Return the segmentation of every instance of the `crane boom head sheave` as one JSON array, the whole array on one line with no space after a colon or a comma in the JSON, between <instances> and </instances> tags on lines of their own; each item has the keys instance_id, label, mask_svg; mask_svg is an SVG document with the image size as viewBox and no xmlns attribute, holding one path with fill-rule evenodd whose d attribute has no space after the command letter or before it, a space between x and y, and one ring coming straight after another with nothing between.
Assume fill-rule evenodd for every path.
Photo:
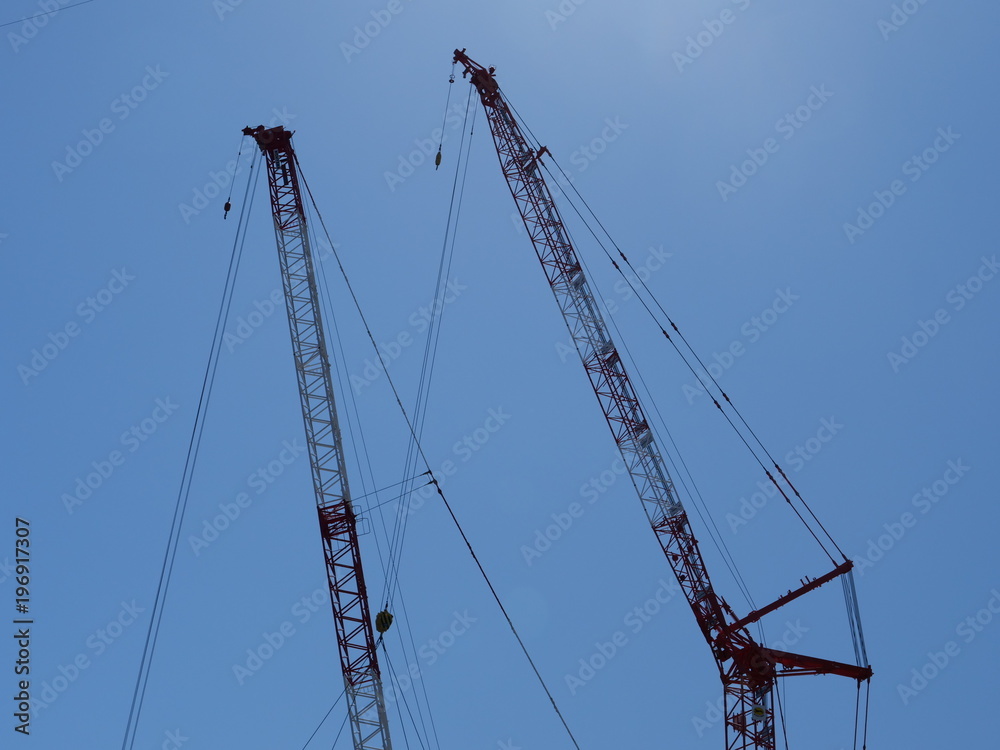
<instances>
[{"instance_id":1,"label":"crane boom head sheave","mask_svg":"<svg viewBox=\"0 0 1000 750\"><path fill-rule=\"evenodd\" d=\"M494 103L494 99L499 95L499 87L494 77L495 67L487 68L475 62L465 54L465 49L460 50L456 49L454 53L453 63L464 65L463 77L470 76L471 83L476 87L485 104Z\"/></svg>"},{"instance_id":2,"label":"crane boom head sheave","mask_svg":"<svg viewBox=\"0 0 1000 750\"><path fill-rule=\"evenodd\" d=\"M262 151L272 151L277 149L290 150L290 140L295 131L286 131L283 126L279 126L272 128L267 128L263 125L259 125L255 127L246 126L242 131L243 135L253 137Z\"/></svg>"}]
</instances>

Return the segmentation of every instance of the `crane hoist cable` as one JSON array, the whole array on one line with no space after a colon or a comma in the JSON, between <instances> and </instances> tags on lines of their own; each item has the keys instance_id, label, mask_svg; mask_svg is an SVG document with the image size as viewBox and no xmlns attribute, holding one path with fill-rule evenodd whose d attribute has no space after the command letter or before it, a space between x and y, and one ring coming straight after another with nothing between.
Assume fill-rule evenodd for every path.
<instances>
[{"instance_id":1,"label":"crane hoist cable","mask_svg":"<svg viewBox=\"0 0 1000 750\"><path fill-rule=\"evenodd\" d=\"M363 490L367 489L369 480L372 490L364 493L361 497L376 496L388 488L411 482L419 477L405 475L404 480L382 488L378 488L375 480L374 471L357 402L357 397L354 388L349 386L349 376L346 370L346 357L342 338L332 302L332 296L325 268L322 262L318 262L320 283L318 287L320 302L327 320L332 324L336 349L340 357L332 357L341 392L348 393L346 416L351 442L356 448L353 452ZM386 580L399 574L387 560L380 541L380 537L377 533L373 535L381 569ZM402 629L396 628L400 635L404 629L408 634L413 648L412 658L417 659L416 647L404 600L400 594L399 601L403 616L402 621ZM425 683L421 683L424 701L435 741L439 746L433 714ZM378 510L378 517L387 540L389 536L382 508L389 500L368 505L367 512ZM296 154L295 163L303 184L309 192L308 182ZM417 711L422 724L424 721L424 707L417 699ZM326 240L331 251L336 247L327 234ZM375 645L382 642L381 632ZM314 203L317 218L321 218ZM311 219L307 226L312 226Z\"/></svg>"},{"instance_id":2,"label":"crane hoist cable","mask_svg":"<svg viewBox=\"0 0 1000 750\"><path fill-rule=\"evenodd\" d=\"M775 691L776 701L778 708L781 721L782 733L786 749L788 750L789 746L787 735L787 723L785 717L785 712L784 707L787 702L787 696L782 697L782 693L786 683L782 683L780 687Z\"/></svg>"},{"instance_id":3,"label":"crane hoist cable","mask_svg":"<svg viewBox=\"0 0 1000 750\"><path fill-rule=\"evenodd\" d=\"M321 304L326 320L330 322L334 334L332 338L336 346L332 358L338 382L339 391L348 395L345 413L348 432L351 443L356 448L352 453L362 488L365 492L360 496L352 497L352 502L374 495L378 499L379 493L400 483L393 484L379 489L376 482L354 388L350 386L350 377L346 370L346 356L337 316L331 301L332 297L325 267L322 262L317 262L319 282L318 288ZM388 575L386 560L377 533L374 540L380 567L384 577ZM381 507L385 503L377 502L373 505L368 505L367 511ZM379 517L385 529L384 516L380 511ZM365 515L358 507L359 520ZM297 164L300 174L302 173L301 165ZM311 217L308 226L312 226Z\"/></svg>"},{"instance_id":4,"label":"crane hoist cable","mask_svg":"<svg viewBox=\"0 0 1000 750\"><path fill-rule=\"evenodd\" d=\"M240 162L242 151L242 147L247 136L242 135L239 142L238 153L235 162L234 176L239 170ZM224 205L224 219L226 219L231 208L232 188L236 181L234 180L230 182L230 191L228 196Z\"/></svg>"},{"instance_id":5,"label":"crane hoist cable","mask_svg":"<svg viewBox=\"0 0 1000 750\"><path fill-rule=\"evenodd\" d=\"M706 392L711 392L707 384L659 321L653 311L611 255L607 248L561 184L567 182L623 260L639 281L645 291L666 318L670 327L676 332L721 394L724 400L733 411L797 498L846 563L847 557L835 541L736 407L657 299L641 277L553 155L548 149L543 149L563 177L562 181L556 179L546 164L542 163L543 168L552 176L562 194L634 294L689 369ZM714 404L764 471L769 480L803 524L829 559L836 565L833 555L794 505L784 490L716 398L712 400ZM504 92L505 99L541 154L540 143Z\"/></svg>"},{"instance_id":6,"label":"crane hoist cable","mask_svg":"<svg viewBox=\"0 0 1000 750\"><path fill-rule=\"evenodd\" d=\"M303 744L302 750L307 750L308 745L322 726L322 725L336 707L339 702L340 698L338 698L331 707L304 745ZM329 746L331 748L335 748L348 722L349 715L345 714L344 718L336 736L333 741ZM342 697L346 691L342 691L341 696Z\"/></svg>"},{"instance_id":7,"label":"crane hoist cable","mask_svg":"<svg viewBox=\"0 0 1000 750\"><path fill-rule=\"evenodd\" d=\"M686 493L694 502L697 513L708 529L711 540L718 551L741 593L751 607L756 610L756 605L736 562L700 492L688 467L665 421L639 367L633 367L639 382L647 397L653 406L653 410L663 431L667 435L673 449L672 453L666 451L666 456ZM610 323L627 359L634 364L634 359L624 337L613 316L609 316ZM586 274L592 277L587 263L581 254L579 260ZM567 237L573 245L577 246L570 229L565 227ZM683 468L683 472L678 471L673 455L677 455L677 460ZM758 623L758 630L763 640L763 631L762 624ZM690 481L694 491L688 489L686 481Z\"/></svg>"},{"instance_id":8,"label":"crane hoist cable","mask_svg":"<svg viewBox=\"0 0 1000 750\"><path fill-rule=\"evenodd\" d=\"M60 5L54 10L46 11L39 13L13 21L2 23L0 23L0 28L25 22L37 18L54 14L60 11L90 3L96 0L80 0L82 1L66 5Z\"/></svg>"},{"instance_id":9,"label":"crane hoist cable","mask_svg":"<svg viewBox=\"0 0 1000 750\"><path fill-rule=\"evenodd\" d=\"M233 293L246 239L246 233L254 194L250 187L255 181L256 156L251 164L220 303L207 362L188 446L156 592L122 744L122 749L133 748L159 633L180 537L180 532L186 511L208 410L219 362L225 329L232 304Z\"/></svg>"},{"instance_id":10,"label":"crane hoist cable","mask_svg":"<svg viewBox=\"0 0 1000 750\"><path fill-rule=\"evenodd\" d=\"M454 71L456 63L452 62L451 73L449 77L449 85L443 117L439 147L435 159L435 171L440 166L442 159L442 153L445 125L446 125L452 87L455 81Z\"/></svg>"},{"instance_id":11,"label":"crane hoist cable","mask_svg":"<svg viewBox=\"0 0 1000 750\"><path fill-rule=\"evenodd\" d=\"M347 276L340 257L334 246L333 254L353 303L360 317L370 343L385 373L387 382L420 456L431 475L437 492L499 608L559 719L575 748L581 750L577 741L556 702L552 693L537 667L501 600L492 582L481 563L432 470L430 461L417 435L414 423L403 404L400 394L386 366L383 355L376 342L356 294ZM329 240L330 235L306 180L303 177L303 183L324 232Z\"/></svg>"},{"instance_id":12,"label":"crane hoist cable","mask_svg":"<svg viewBox=\"0 0 1000 750\"><path fill-rule=\"evenodd\" d=\"M424 472L414 477L407 477L399 481L376 489L358 496L354 496L352 499L356 501L369 497L393 488L427 475L428 475L428 472ZM392 500L380 502L381 505L391 501ZM370 509L377 506L369 506L368 509Z\"/></svg>"},{"instance_id":13,"label":"crane hoist cable","mask_svg":"<svg viewBox=\"0 0 1000 750\"><path fill-rule=\"evenodd\" d=\"M301 749L305 750L337 706L346 693L346 686L341 692L337 699L333 702L327 712L313 731ZM342 733L343 727L347 721L348 717L346 713L340 730ZM335 740L331 747L335 746L336 740ZM339 739L340 734L338 731L337 739Z\"/></svg>"},{"instance_id":14,"label":"crane hoist cable","mask_svg":"<svg viewBox=\"0 0 1000 750\"><path fill-rule=\"evenodd\" d=\"M786 481L798 499L813 518L844 560L847 560L839 546L819 520L794 486L787 477L750 427L731 401L728 395L723 391L697 354L681 333L679 329L672 321L639 274L634 269L628 259L620 249L594 212L575 186L570 182L574 191L587 208L588 211L601 228L612 244L643 286L645 290L666 317L672 327L681 337L704 371L708 373L723 396L760 446L777 470ZM775 478L769 471L752 447L742 435L737 427L721 407L717 399L713 401L716 406L750 452L755 458L770 480L806 529L831 561L836 565L833 556L807 521L793 504L785 491L777 482ZM559 183L561 191L575 212L604 251L614 267L628 284L630 289L656 323L656 316L630 280L610 255L601 241L573 201ZM857 654L859 650L859 640L862 644L861 652L863 652L863 636L861 632L860 616L857 607L848 605L848 609L852 638ZM725 550L720 549L725 562L727 554L732 561L732 566L726 561L727 566L740 585L744 595L754 608L749 592L741 583L742 577L738 572L738 566L729 554L727 545L722 541L721 545ZM705 390L710 391L696 370L666 331L660 326L661 332L673 346L675 350ZM699 501L695 506L704 523L706 515L714 527L715 525L714 518L708 510L699 492L697 500ZM656 403L653 399L638 368L634 368L654 407L655 412L660 420L661 424L665 425ZM848 578L853 583L853 572L849 572L842 579L842 583L845 587L845 596L849 596L846 589L848 585ZM856 663L860 666L867 664L867 655L858 656ZM568 177L553 157L550 156L567 182ZM623 341L623 346L630 359L632 357L619 332L619 341ZM714 543L719 547L719 543L711 528L709 530ZM762 624L758 622L762 643L764 639ZM611 321L617 332L617 327L612 316ZM677 449L671 436L671 442L674 446L675 453ZM547 165L543 165L550 175ZM588 277L591 273L587 269ZM704 515L701 511L704 506ZM718 532L717 525L714 531ZM585 262L581 258L581 263Z\"/></svg>"},{"instance_id":15,"label":"crane hoist cable","mask_svg":"<svg viewBox=\"0 0 1000 750\"><path fill-rule=\"evenodd\" d=\"M486 67L470 59L463 49L454 49L454 60L463 64L463 74L478 93L488 121L502 172L559 310L575 344L594 394L634 485L646 518L711 650L722 681L727 747L752 747L774 750L774 711L771 706L778 678L795 674L833 674L862 682L872 678L871 668L766 648L754 639L747 628L769 614L851 570L849 559L817 578L800 581L801 585L761 608L739 617L714 587L685 508L679 498L641 400L599 307L598 301L540 168L539 160L549 149L532 145L525 136L515 114L496 81L494 67Z\"/></svg>"},{"instance_id":16,"label":"crane hoist cable","mask_svg":"<svg viewBox=\"0 0 1000 750\"><path fill-rule=\"evenodd\" d=\"M728 405L770 462L845 562L847 557L752 428L679 328L674 322L603 224L555 158L549 153L552 162L586 208L625 264L633 273L646 293L666 319L669 325L678 336ZM553 179L575 212L588 229L616 270L628 284L630 289L640 301L648 313L708 394L710 389L667 331L659 322L655 314L626 275L562 186L562 181ZM808 529L809 525L793 506L791 500L749 443L742 435L736 425L727 416L727 420L760 464L771 481ZM810 530L817 542L833 562L833 557L815 533ZM713 399L714 404L722 414L726 414L718 399ZM546 165L542 164L546 171L552 174Z\"/></svg>"},{"instance_id":17,"label":"crane hoist cable","mask_svg":"<svg viewBox=\"0 0 1000 750\"><path fill-rule=\"evenodd\" d=\"M549 154L552 161L608 237L624 261L637 277L648 295L667 318L668 323L679 336L722 394L723 398L747 429L797 498L845 562L846 556L757 436L705 366L703 362L665 311L610 235L555 159ZM615 260L582 213L545 164L544 168L554 179L570 206L588 229L616 270L626 282L630 289L681 359L705 390L711 392L702 376L659 321L649 304ZM836 565L834 556L793 503L787 493L730 416L717 399L713 398L713 403L763 470L768 478L831 562Z\"/></svg>"},{"instance_id":18,"label":"crane hoist cable","mask_svg":"<svg viewBox=\"0 0 1000 750\"><path fill-rule=\"evenodd\" d=\"M448 217L442 247L433 299L443 299L454 254L457 229L468 166L465 128L468 123L468 113L473 101L470 93L466 106L466 120L462 128L462 136L453 184ZM428 408L430 386L440 340L443 308L430 318L418 385L416 404L414 410L417 434L422 436ZM404 500L402 513L397 514L392 536L389 543L388 560L382 560L385 576L385 585L382 600L387 611L396 599L399 582L398 572L409 514L406 510L409 504ZM402 474L412 480L429 472L415 476L417 459L410 440ZM421 689L434 739L438 741L436 727L426 685L421 682ZM416 646L405 610L405 602L400 594L399 601L414 658L417 658ZM410 483L399 496L408 499L415 487ZM422 724L424 719L422 706L417 701L417 710ZM400 631L400 647L406 652L406 644ZM381 507L387 500L370 506L369 510ZM378 553L382 559L381 546ZM463 151L465 155L463 172ZM459 174L462 182L459 188ZM351 391L352 402L355 396Z\"/></svg>"},{"instance_id":19,"label":"crane hoist cable","mask_svg":"<svg viewBox=\"0 0 1000 750\"><path fill-rule=\"evenodd\" d=\"M357 466L364 494L352 498L352 502L374 495L377 502L368 504L364 514L359 511L360 518L377 510L380 524L389 548L384 551L378 532L373 535L380 566L386 585L395 582L398 587L398 566L392 560L390 535L382 509L387 503L407 497L412 490L406 490L387 500L380 499L378 494L389 488L401 485L412 487L412 482L430 473L426 472L420 475L404 474L404 479L381 488L377 487L362 420L359 413L355 389L349 385L343 341L334 308L325 266L321 263L316 263L319 269L319 288L321 304L326 318L332 325L336 350L340 356L332 357L341 392L348 394L346 414L349 435L354 446L353 458ZM410 622L403 597L400 593L399 603L402 616L402 627L397 629L404 655L407 649L401 635L404 629L407 633L412 647L412 659L416 660L418 656ZM425 709L435 741L439 746L435 723L426 684L422 682L423 706L418 698L416 707L421 723L425 721ZM312 197L303 168L296 155L296 168L311 199ZM313 216L321 220L317 207L313 202L309 225ZM326 241L331 250L336 246L327 234ZM384 609L389 610L391 602L384 599ZM383 642L383 635L379 633L376 644ZM397 514L395 519L397 527L401 517ZM424 482L419 486L429 485L429 480ZM367 491L369 480L372 490ZM424 728L429 740L430 735Z\"/></svg>"},{"instance_id":20,"label":"crane hoist cable","mask_svg":"<svg viewBox=\"0 0 1000 750\"><path fill-rule=\"evenodd\" d=\"M451 199L452 209L449 214L443 241L434 298L438 299L443 296L455 248L455 234L461 207L461 200L464 189L465 173L461 172L461 160L462 146L453 182ZM385 588L382 599L386 611L392 605L399 583L399 566L408 515L405 501L403 505L404 512L397 514L386 558L375 535L385 579ZM418 435L422 434L423 426L427 414L429 389L440 338L443 310L430 318L415 409ZM403 475L404 491L399 495L408 496L413 490L413 481L430 473L416 474L416 460L412 440L409 444ZM313 205L313 212L323 223L301 165L296 156L296 165ZM437 741L436 727L425 684L421 684L431 729ZM400 606L403 611L405 625L413 652L413 657L417 658L415 641L405 611L405 604L400 596ZM363 430L358 419L361 448L371 474L371 464L364 441ZM348 389L355 414L357 409L354 389ZM337 334L337 344L342 345L331 309L327 316L334 320L334 329ZM380 508L388 501L382 501L369 506L369 510ZM423 723L423 709L418 701L417 710ZM321 270L324 286L328 287L325 270ZM401 646L405 653L406 645L400 632ZM466 110L471 108L472 100L470 95ZM463 125L462 147L465 143L465 130ZM348 425L353 434L353 423L349 418ZM462 174L461 190L458 186L460 174ZM328 244L332 247L333 243L327 238Z\"/></svg>"},{"instance_id":21,"label":"crane hoist cable","mask_svg":"<svg viewBox=\"0 0 1000 750\"><path fill-rule=\"evenodd\" d=\"M409 496L410 491L406 491L395 495L385 500L381 500L377 503L366 507L366 512L380 508L390 503L401 500ZM429 479L422 484L414 488L416 489L420 489L433 483ZM424 476L429 473L425 472L420 476ZM365 496L369 496L376 493L369 493ZM400 482L396 485L404 483Z\"/></svg>"},{"instance_id":22,"label":"crane hoist cable","mask_svg":"<svg viewBox=\"0 0 1000 750\"><path fill-rule=\"evenodd\" d=\"M402 688L397 672L384 643L383 644L383 650L392 681L392 687L401 700L415 732L417 740L422 750L426 750L418 728L404 690ZM409 743L408 736L405 731L405 723L400 722L403 733L405 745L409 748Z\"/></svg>"},{"instance_id":23,"label":"crane hoist cable","mask_svg":"<svg viewBox=\"0 0 1000 750\"><path fill-rule=\"evenodd\" d=\"M291 343L291 347L315 504L340 669L348 695L347 708L353 743L356 750L390 750L391 742L359 539L358 517L350 496L345 448L340 430L335 391L315 267L315 261L291 133L282 126L267 128L260 125L243 127L243 132L253 137L266 162L271 213Z\"/></svg>"},{"instance_id":24,"label":"crane hoist cable","mask_svg":"<svg viewBox=\"0 0 1000 750\"><path fill-rule=\"evenodd\" d=\"M659 409L658 403L653 398L642 372L636 365L631 368L636 374L637 378L648 399L652 403L654 412L673 449L673 455L669 451L666 454L683 488L694 502L696 511L708 529L709 535L741 593L753 610L757 607L737 563L717 526L715 520L696 485L693 476L687 466ZM616 341L620 344L626 358L634 365L635 361L625 339L613 316L609 315L610 324L614 331ZM686 474L677 471L673 456L677 455L677 460L684 468L687 476L694 488L694 492L687 488ZM593 278L586 260L580 255L580 263L588 277ZM565 230L568 238L574 247L578 246L570 229L566 226Z\"/></svg>"},{"instance_id":25,"label":"crane hoist cable","mask_svg":"<svg viewBox=\"0 0 1000 750\"><path fill-rule=\"evenodd\" d=\"M417 389L414 411L417 438L423 437L429 405L430 390L438 351L445 309L444 299L454 257L457 234L465 188L476 110L473 109L472 123L466 147L466 127L469 123L468 113L473 101L470 93L466 106L458 157L453 179L434 292L432 299L440 301L439 311L430 315ZM393 548L397 565L402 550L409 513L403 513L402 523L397 525L400 531ZM404 466L404 476L412 476L417 468L418 458L414 452L414 442L410 441ZM385 593L386 602L390 602L392 598L391 585Z\"/></svg>"},{"instance_id":26,"label":"crane hoist cable","mask_svg":"<svg viewBox=\"0 0 1000 750\"><path fill-rule=\"evenodd\" d=\"M468 113L472 102L471 93L467 103L453 181L446 224L433 299L440 302L438 311L430 316L418 383L416 401L414 409L417 436L422 438L428 411L431 385L440 342L445 306L445 295L454 257L457 232L465 188L476 110L474 110L466 148L466 127L469 123ZM385 597L386 609L397 599L406 619L406 629L413 658L418 658L417 649L406 611L405 600L400 591L398 574L387 578ZM408 502L414 488L409 484L402 494L407 496L403 504L404 513L397 516L398 542L392 551L396 568L400 564L405 537ZM408 446L403 476L412 476L417 469L418 460L412 440ZM435 742L440 745L425 681L421 681L420 687L424 701L428 708L428 718ZM402 631L397 630L401 649L407 651ZM423 725L423 712L417 700L417 710ZM460 187L457 180L460 170L462 174ZM432 477L421 486L426 486L433 481ZM429 475L429 470L418 476Z\"/></svg>"}]
</instances>

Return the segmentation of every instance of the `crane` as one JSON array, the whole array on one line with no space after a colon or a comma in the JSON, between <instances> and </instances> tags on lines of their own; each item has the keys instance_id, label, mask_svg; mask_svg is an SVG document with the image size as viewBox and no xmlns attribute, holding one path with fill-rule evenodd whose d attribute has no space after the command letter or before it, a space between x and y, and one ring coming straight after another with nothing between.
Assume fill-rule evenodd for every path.
<instances>
[{"instance_id":1,"label":"crane","mask_svg":"<svg viewBox=\"0 0 1000 750\"><path fill-rule=\"evenodd\" d=\"M266 160L270 199L312 477L351 728L355 750L391 750L384 695L359 548L356 512L351 500L315 276L295 154L291 142L292 133L281 126L267 129L262 126L244 128L243 135L253 137ZM392 616L383 611L376 622L380 632L387 628Z\"/></svg>"},{"instance_id":2,"label":"crane","mask_svg":"<svg viewBox=\"0 0 1000 750\"><path fill-rule=\"evenodd\" d=\"M718 665L725 698L726 749L757 748L772 750L775 746L773 694L778 676L832 674L857 680L859 685L873 675L869 665L859 666L766 648L754 639L747 627L765 615L836 578L849 573L854 564L846 558L831 571L806 583L766 606L739 618L714 588L685 509L679 499L643 409L599 308L540 168L547 147L531 148L496 80L493 67L487 69L456 48L453 63L462 65L484 108L503 173L527 231L652 528Z\"/></svg>"}]
</instances>

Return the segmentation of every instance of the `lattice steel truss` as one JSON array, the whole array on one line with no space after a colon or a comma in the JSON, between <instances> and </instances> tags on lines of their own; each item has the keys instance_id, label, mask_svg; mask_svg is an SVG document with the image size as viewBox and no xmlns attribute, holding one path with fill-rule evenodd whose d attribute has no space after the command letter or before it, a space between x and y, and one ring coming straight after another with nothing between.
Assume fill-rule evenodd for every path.
<instances>
[{"instance_id":1,"label":"lattice steel truss","mask_svg":"<svg viewBox=\"0 0 1000 750\"><path fill-rule=\"evenodd\" d=\"M501 168L583 364L650 523L718 664L726 699L726 747L771 750L775 747L772 696L776 676L791 674L839 673L860 680L871 677L870 669L773 651L757 644L745 627L776 607L851 569L849 562L769 606L740 620L713 588L702 555L637 396L603 318L539 166L546 149L531 149L490 70L469 59L464 50L456 50L454 57L477 90L490 125Z\"/></svg>"},{"instance_id":2,"label":"lattice steel truss","mask_svg":"<svg viewBox=\"0 0 1000 750\"><path fill-rule=\"evenodd\" d=\"M291 137L292 133L281 127L271 128L245 128L243 134L253 136L265 157L270 189L270 197L297 378L331 598L355 750L391 750L383 692L359 548L355 513L350 497L343 450L311 252Z\"/></svg>"}]
</instances>

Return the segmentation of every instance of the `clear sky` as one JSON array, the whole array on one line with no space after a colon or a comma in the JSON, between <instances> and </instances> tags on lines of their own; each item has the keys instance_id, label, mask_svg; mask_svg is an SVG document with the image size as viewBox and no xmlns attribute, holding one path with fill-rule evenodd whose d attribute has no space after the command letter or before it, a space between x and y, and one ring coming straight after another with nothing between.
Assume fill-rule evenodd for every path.
<instances>
[{"instance_id":1,"label":"clear sky","mask_svg":"<svg viewBox=\"0 0 1000 750\"><path fill-rule=\"evenodd\" d=\"M294 131L299 158L405 404L414 404L469 84L448 82L454 48L489 66L533 133L548 147L842 547L858 563L857 585L873 669L869 747L990 747L1000 638L996 471L998 261L996 235L996 4L929 0L821 3L508 0L502 3L399 0L353 3L202 0L153 6L99 0L0 28L6 141L0 222L5 483L0 524L0 609L15 628L17 517L30 523L30 737L14 733L16 638L2 645L3 748L121 747L253 151L248 142L235 165L242 127L283 124ZM476 124L423 442L433 469L454 468L442 485L582 747L722 748L719 675L628 483L616 470L614 446L510 198L481 114ZM264 183L259 185L134 747L301 748L342 690L284 310ZM437 728L430 747L508 750L572 747L440 502L413 496L388 648L394 672L418 675L401 696ZM754 493L763 475L582 228L573 223L581 254L758 605L830 567L785 504ZM322 253L343 349L341 411L360 417L372 470L358 471L359 444L345 427L352 487L373 531L361 537L375 611L383 592L381 517L392 523L395 490L359 497L403 480L408 434L329 253ZM789 681L785 701L791 745L831 750L851 747L855 689L847 680L825 676ZM769 644L845 662L852 654L839 585L830 585L764 621ZM691 517L718 589L739 613L748 608L694 510ZM400 697L389 710L396 747L422 747ZM4 2L0 24L51 9L45 2ZM330 747L346 712L341 702L309 747ZM443 165L430 165L444 120Z\"/></svg>"}]
</instances>

